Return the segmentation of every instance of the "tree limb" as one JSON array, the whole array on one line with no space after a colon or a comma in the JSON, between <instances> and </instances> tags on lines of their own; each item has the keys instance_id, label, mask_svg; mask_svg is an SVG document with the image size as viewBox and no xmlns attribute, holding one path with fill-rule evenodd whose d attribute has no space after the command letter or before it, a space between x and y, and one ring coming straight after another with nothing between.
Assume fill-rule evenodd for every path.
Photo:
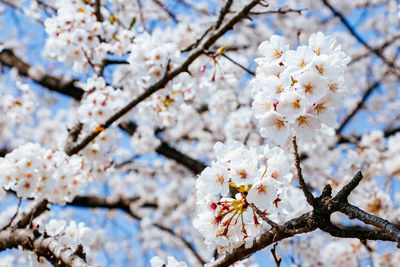
<instances>
[{"instance_id":1,"label":"tree limb","mask_svg":"<svg viewBox=\"0 0 400 267\"><path fill-rule=\"evenodd\" d=\"M61 262L61 263L71 267L89 267L93 265L87 264L85 260L73 250L61 243L56 239L52 237L49 237L44 234L39 233L36 229L18 229L8 228L0 231L0 250L4 250L8 248L16 248L21 245L25 249L32 250L39 256L43 256L52 263Z\"/></svg>"}]
</instances>

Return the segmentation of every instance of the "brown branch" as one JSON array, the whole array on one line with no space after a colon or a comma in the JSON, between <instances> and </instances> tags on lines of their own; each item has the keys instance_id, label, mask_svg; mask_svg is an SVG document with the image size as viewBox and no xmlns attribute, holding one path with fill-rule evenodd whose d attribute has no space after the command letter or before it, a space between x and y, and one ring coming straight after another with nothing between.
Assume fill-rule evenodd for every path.
<instances>
[{"instance_id":1,"label":"brown branch","mask_svg":"<svg viewBox=\"0 0 400 267\"><path fill-rule=\"evenodd\" d=\"M167 143L161 139L161 144L157 147L155 151L159 154L164 156L167 158L171 159L184 166L190 170L195 174L199 174L207 167L203 163L188 156L177 150ZM120 127L125 130L128 134L133 135L136 129L137 125L132 122L123 122L125 123L120 123Z\"/></svg>"},{"instance_id":2,"label":"brown branch","mask_svg":"<svg viewBox=\"0 0 400 267\"><path fill-rule=\"evenodd\" d=\"M328 233L332 236L342 238L356 238L363 242L366 240L373 240L390 241L394 241L394 239L385 233L384 232L370 229L358 228L349 228L339 227L332 224L326 226L323 230L324 231Z\"/></svg>"},{"instance_id":3,"label":"brown branch","mask_svg":"<svg viewBox=\"0 0 400 267\"><path fill-rule=\"evenodd\" d=\"M351 192L358 186L361 181L363 177L361 171L358 171L355 176L351 179L351 181L347 184L338 192L334 198L334 200L339 201L347 201L347 199Z\"/></svg>"},{"instance_id":4,"label":"brown branch","mask_svg":"<svg viewBox=\"0 0 400 267\"><path fill-rule=\"evenodd\" d=\"M300 163L300 157L298 153L298 149L296 139L296 137L293 137L293 142L292 140L294 150L295 162L296 168L300 186L309 204L314 207L315 205L314 197L307 186L305 182L303 177L301 168Z\"/></svg>"},{"instance_id":5,"label":"brown branch","mask_svg":"<svg viewBox=\"0 0 400 267\"><path fill-rule=\"evenodd\" d=\"M207 167L203 163L188 156L184 154L172 147L167 143L163 141L162 141L160 145L157 147L155 151L159 154L164 156L177 162L189 169L195 174L199 174Z\"/></svg>"},{"instance_id":6,"label":"brown branch","mask_svg":"<svg viewBox=\"0 0 400 267\"><path fill-rule=\"evenodd\" d=\"M275 242L291 237L297 234L310 232L318 228L336 237L349 238L357 238L364 242L369 239L373 240L394 241L399 243L400 233L399 229L388 221L365 212L349 204L346 199L350 193L359 183L362 177L360 171L348 184L343 187L335 197L331 196L331 189L330 185L326 185L320 196L314 199L313 211L304 214L297 218L293 219L278 227L275 223L272 223L273 227L254 239L253 247L246 249L244 245L233 250L232 253L225 255L215 261L211 266L217 267L228 266ZM350 219L357 218L365 223L376 226L379 230L358 227L356 228L343 228L333 225L330 220L331 214L337 211L339 211L347 215ZM286 230L281 232L280 228Z\"/></svg>"},{"instance_id":7,"label":"brown branch","mask_svg":"<svg viewBox=\"0 0 400 267\"><path fill-rule=\"evenodd\" d=\"M233 250L232 253L223 256L210 265L213 267L226 267L238 261L251 255L255 252L260 250L275 242L288 238L293 236L278 231L276 228L272 228L272 229L266 232L255 238L252 248L246 248L242 246ZM312 213L310 212L302 215L285 223L282 227L289 229L296 229L303 230L298 233L305 233L310 232L316 229L316 226L309 222L312 220Z\"/></svg>"},{"instance_id":8,"label":"brown branch","mask_svg":"<svg viewBox=\"0 0 400 267\"><path fill-rule=\"evenodd\" d=\"M361 36L356 30L349 22L344 15L340 12L333 6L330 4L328 0L321 0L324 5L332 12L335 17L339 18L339 19L345 27L356 40L366 48L380 58L387 65L391 68L396 70L399 71L399 67L395 65L394 61L390 61L385 57L380 49L375 48L368 44L368 42L364 40Z\"/></svg>"},{"instance_id":9,"label":"brown branch","mask_svg":"<svg viewBox=\"0 0 400 267\"><path fill-rule=\"evenodd\" d=\"M175 23L179 23L179 22L176 17L172 12L173 11L169 10L166 6L164 6L162 2L158 0L152 0L153 2L165 11L168 15Z\"/></svg>"},{"instance_id":10,"label":"brown branch","mask_svg":"<svg viewBox=\"0 0 400 267\"><path fill-rule=\"evenodd\" d=\"M400 230L394 225L388 221L384 219L368 213L346 202L338 203L338 211L342 212L342 213L347 215L351 219L355 218L367 224L371 224L384 231L387 235L391 237L400 245Z\"/></svg>"},{"instance_id":11,"label":"brown branch","mask_svg":"<svg viewBox=\"0 0 400 267\"><path fill-rule=\"evenodd\" d=\"M267 218L265 214L254 205L256 204L250 203L249 204L257 214L262 219L266 222L273 228L277 229L277 231L284 233L288 235L293 236L302 232L301 230L297 229L288 229L274 222L268 218Z\"/></svg>"},{"instance_id":12,"label":"brown branch","mask_svg":"<svg viewBox=\"0 0 400 267\"><path fill-rule=\"evenodd\" d=\"M241 64L237 62L228 56L224 53L223 53L220 55L224 57L245 71L252 76L254 76L257 74L253 71L252 71L249 69L245 67Z\"/></svg>"},{"instance_id":13,"label":"brown branch","mask_svg":"<svg viewBox=\"0 0 400 267\"><path fill-rule=\"evenodd\" d=\"M95 0L95 15L98 22L102 22L103 20L103 18L101 12L101 0Z\"/></svg>"},{"instance_id":14,"label":"brown branch","mask_svg":"<svg viewBox=\"0 0 400 267\"><path fill-rule=\"evenodd\" d=\"M22 202L22 198L19 198L19 199L16 212L10 220L8 224L3 227L2 230L7 228L12 225L12 224L14 220L17 216L19 213L20 207Z\"/></svg>"},{"instance_id":15,"label":"brown branch","mask_svg":"<svg viewBox=\"0 0 400 267\"><path fill-rule=\"evenodd\" d=\"M217 21L215 25L214 29L218 29L221 25L224 19L226 14L228 13L231 6L233 2L233 0L227 0L226 4L221 8Z\"/></svg>"},{"instance_id":16,"label":"brown branch","mask_svg":"<svg viewBox=\"0 0 400 267\"><path fill-rule=\"evenodd\" d=\"M76 99L81 99L84 93L84 91L74 85L75 81L64 81L63 79L50 76L46 74L40 75L32 75L35 67L31 66L27 63L22 60L18 57L9 49L5 49L0 52L0 64L1 64L10 68L14 68L15 67L20 75L25 76L29 78L35 82L54 91L70 96Z\"/></svg>"},{"instance_id":17,"label":"brown branch","mask_svg":"<svg viewBox=\"0 0 400 267\"><path fill-rule=\"evenodd\" d=\"M397 36L394 36L377 47L375 49L379 51L383 54L384 50L389 46L399 39L400 39L400 35L395 35ZM367 51L366 53L356 56L353 56L351 60L348 65L350 66L351 65L368 56L372 53L371 51Z\"/></svg>"},{"instance_id":18,"label":"brown branch","mask_svg":"<svg viewBox=\"0 0 400 267\"><path fill-rule=\"evenodd\" d=\"M77 253L54 238L53 237L49 237L44 234L39 233L36 229L16 229L10 228L5 230L0 230L0 251L10 248L17 248L21 246L25 249L33 251L39 256L42 256L54 264L59 263L73 267L89 267L93 265L87 264L85 260Z\"/></svg>"},{"instance_id":19,"label":"brown branch","mask_svg":"<svg viewBox=\"0 0 400 267\"><path fill-rule=\"evenodd\" d=\"M342 132L343 128L347 126L347 125L350 121L363 106L367 99L376 88L380 85L380 81L376 81L376 82L369 86L365 92L364 93L361 100L359 101L357 105L352 111L350 114L348 114L341 124L336 130L336 134L340 134Z\"/></svg>"},{"instance_id":20,"label":"brown branch","mask_svg":"<svg viewBox=\"0 0 400 267\"><path fill-rule=\"evenodd\" d=\"M273 246L270 251L271 251L271 253L275 262L277 267L281 267L280 266L282 259L283 258L278 258L276 254L276 251L277 243L276 241L273 245Z\"/></svg>"},{"instance_id":21,"label":"brown branch","mask_svg":"<svg viewBox=\"0 0 400 267\"><path fill-rule=\"evenodd\" d=\"M32 220L48 210L48 201L46 200L42 200L42 201L35 203L33 203L33 207L30 208L27 212L23 212L18 215L11 226L13 228L24 228L28 226L32 223Z\"/></svg>"},{"instance_id":22,"label":"brown branch","mask_svg":"<svg viewBox=\"0 0 400 267\"><path fill-rule=\"evenodd\" d=\"M276 10L270 10L258 12L251 12L248 14L252 15L256 15L273 14L283 14L292 13L296 13L300 15L303 13L301 12L308 10L307 8L298 9L288 8L279 8Z\"/></svg>"},{"instance_id":23,"label":"brown branch","mask_svg":"<svg viewBox=\"0 0 400 267\"><path fill-rule=\"evenodd\" d=\"M344 136L346 135L340 134L339 137L338 142L337 140L336 144L349 143L357 143L361 140L362 136L358 135ZM384 137L386 138L391 136L399 132L400 132L400 127L395 127L397 128L390 128L383 131Z\"/></svg>"},{"instance_id":24,"label":"brown branch","mask_svg":"<svg viewBox=\"0 0 400 267\"><path fill-rule=\"evenodd\" d=\"M66 205L84 207L95 208L120 209L126 211L130 210L130 205L134 202L138 201L141 198L137 197L133 198L126 199L128 198L120 198L117 200L109 200L106 198L94 196L77 196L70 202ZM152 202L144 202L146 203L141 203L140 207L147 208L157 208L159 204Z\"/></svg>"}]
</instances>

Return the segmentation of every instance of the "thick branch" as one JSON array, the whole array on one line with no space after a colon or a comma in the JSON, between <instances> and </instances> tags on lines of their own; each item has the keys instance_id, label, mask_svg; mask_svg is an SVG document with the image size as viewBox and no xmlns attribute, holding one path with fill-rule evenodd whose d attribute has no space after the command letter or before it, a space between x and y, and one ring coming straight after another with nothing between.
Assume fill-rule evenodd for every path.
<instances>
[{"instance_id":1,"label":"thick branch","mask_svg":"<svg viewBox=\"0 0 400 267\"><path fill-rule=\"evenodd\" d=\"M64 245L60 243L56 239L52 237L48 237L32 229L14 229L10 228L5 230L0 231L0 250L4 250L8 248L16 248L21 245L25 249L35 251L37 255L42 256L54 263L59 262L67 266L76 267L86 267L93 266L88 264L78 255L71 249Z\"/></svg>"},{"instance_id":2,"label":"thick branch","mask_svg":"<svg viewBox=\"0 0 400 267\"><path fill-rule=\"evenodd\" d=\"M78 100L82 98L84 91L78 87L74 86L74 81L66 81L50 76L46 74L38 75L32 74L36 72L41 72L41 70L35 70L36 67L31 66L16 56L10 49L5 49L0 52L0 64L1 64L10 68L16 68L20 75L28 77L35 82L43 86L48 88L53 91L59 92L63 94L68 95Z\"/></svg>"},{"instance_id":3,"label":"thick branch","mask_svg":"<svg viewBox=\"0 0 400 267\"><path fill-rule=\"evenodd\" d=\"M204 170L206 166L201 162L190 157L177 150L161 139L161 144L157 147L155 151L159 154L176 161L177 163L181 164L190 170L195 174L200 174ZM120 128L124 129L128 134L133 135L137 126L137 125L132 122L126 123L128 122L124 122L119 124Z\"/></svg>"},{"instance_id":4,"label":"thick branch","mask_svg":"<svg viewBox=\"0 0 400 267\"><path fill-rule=\"evenodd\" d=\"M233 250L233 252L225 255L217 260L210 265L213 267L226 267L240 260L249 256L255 252L264 248L273 243L292 236L279 231L275 228L272 229L255 238L252 248L246 248L243 246ZM303 229L298 233L302 233L311 232L317 228L308 222L312 216L311 211L297 218L291 220L284 224L282 227L289 229Z\"/></svg>"},{"instance_id":5,"label":"thick branch","mask_svg":"<svg viewBox=\"0 0 400 267\"><path fill-rule=\"evenodd\" d=\"M102 22L103 20L103 18L101 12L101 0L95 0L95 15L98 22Z\"/></svg>"},{"instance_id":6,"label":"thick branch","mask_svg":"<svg viewBox=\"0 0 400 267\"><path fill-rule=\"evenodd\" d=\"M375 226L382 230L400 244L400 230L396 226L392 224L388 221L384 219L368 213L346 202L338 203L338 210L343 213L347 215L350 219L355 218L360 220L367 224L370 224Z\"/></svg>"},{"instance_id":7,"label":"thick branch","mask_svg":"<svg viewBox=\"0 0 400 267\"><path fill-rule=\"evenodd\" d=\"M139 197L133 198L121 198L117 200L109 200L106 198L94 196L77 196L71 202L67 203L70 206L75 206L95 208L119 209L128 211L130 209L130 205L134 202L139 200ZM149 202L141 203L141 207L156 208L158 207L157 203Z\"/></svg>"},{"instance_id":8,"label":"thick branch","mask_svg":"<svg viewBox=\"0 0 400 267\"><path fill-rule=\"evenodd\" d=\"M340 228L336 226L331 224L332 225L329 225L325 228L323 230L331 235L335 237L346 238L356 238L362 240L375 240L390 241L394 241L394 239L383 232L382 231L372 230L361 228L358 229L354 228L355 229Z\"/></svg>"},{"instance_id":9,"label":"thick branch","mask_svg":"<svg viewBox=\"0 0 400 267\"><path fill-rule=\"evenodd\" d=\"M16 228L24 228L29 225L31 224L32 220L48 210L47 206L48 202L47 200L44 200L33 204L33 207L30 208L28 212L24 212L19 214L15 219L13 225L12 223L11 227Z\"/></svg>"}]
</instances>

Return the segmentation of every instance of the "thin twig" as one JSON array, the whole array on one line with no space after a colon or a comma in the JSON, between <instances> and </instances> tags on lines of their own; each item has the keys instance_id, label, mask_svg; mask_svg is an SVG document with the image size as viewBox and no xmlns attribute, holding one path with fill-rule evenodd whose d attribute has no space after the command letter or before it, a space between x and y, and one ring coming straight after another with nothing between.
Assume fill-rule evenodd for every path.
<instances>
[{"instance_id":1,"label":"thin twig","mask_svg":"<svg viewBox=\"0 0 400 267\"><path fill-rule=\"evenodd\" d=\"M273 14L283 14L292 13L296 13L300 15L303 13L301 12L308 10L307 8L296 9L290 8L280 8L276 10L270 10L258 12L250 12L250 15L256 15Z\"/></svg>"},{"instance_id":2,"label":"thin twig","mask_svg":"<svg viewBox=\"0 0 400 267\"><path fill-rule=\"evenodd\" d=\"M298 153L298 149L296 140L296 136L294 136L292 141L294 150L295 162L297 173L299 179L299 183L304 194L309 204L314 207L315 206L314 201L314 197L307 186L305 182L303 177L301 168L300 163L300 158Z\"/></svg>"},{"instance_id":3,"label":"thin twig","mask_svg":"<svg viewBox=\"0 0 400 267\"><path fill-rule=\"evenodd\" d=\"M255 72L245 67L231 58L224 53L220 54L225 58L232 62L232 63L236 65L245 71L249 74L253 76L255 76Z\"/></svg>"},{"instance_id":4,"label":"thin twig","mask_svg":"<svg viewBox=\"0 0 400 267\"><path fill-rule=\"evenodd\" d=\"M282 259L283 258L278 258L276 254L276 251L277 243L276 241L273 245L273 246L270 251L271 251L271 253L275 262L277 267L281 267L280 266Z\"/></svg>"},{"instance_id":5,"label":"thin twig","mask_svg":"<svg viewBox=\"0 0 400 267\"><path fill-rule=\"evenodd\" d=\"M152 0L155 4L162 8L175 23L179 23L179 22L176 17L172 12L172 11L168 9L158 0Z\"/></svg>"},{"instance_id":6,"label":"thin twig","mask_svg":"<svg viewBox=\"0 0 400 267\"><path fill-rule=\"evenodd\" d=\"M361 171L358 171L356 175L352 178L350 182L343 187L336 195L334 199L338 201L347 201L347 199L350 194L358 185L361 181L363 177Z\"/></svg>"},{"instance_id":7,"label":"thin twig","mask_svg":"<svg viewBox=\"0 0 400 267\"><path fill-rule=\"evenodd\" d=\"M12 225L12 224L14 220L17 216L19 212L21 203L22 202L22 198L19 198L19 199L16 212L15 213L11 219L10 220L8 224L4 226L1 230L3 230L7 228Z\"/></svg>"},{"instance_id":8,"label":"thin twig","mask_svg":"<svg viewBox=\"0 0 400 267\"><path fill-rule=\"evenodd\" d=\"M353 109L351 113L348 114L341 124L336 130L336 134L340 134L350 121L363 106L366 101L371 94L380 84L380 80L378 80L368 87L366 91L364 93L361 100L358 102L357 106Z\"/></svg>"},{"instance_id":9,"label":"thin twig","mask_svg":"<svg viewBox=\"0 0 400 267\"><path fill-rule=\"evenodd\" d=\"M215 25L214 29L218 29L221 25L223 21L225 16L229 10L233 2L233 0L228 0L225 5L221 8L219 15L219 16Z\"/></svg>"},{"instance_id":10,"label":"thin twig","mask_svg":"<svg viewBox=\"0 0 400 267\"><path fill-rule=\"evenodd\" d=\"M377 56L381 58L383 62L391 68L396 70L399 71L399 67L395 65L394 61L389 61L382 53L379 49L375 48L368 44L368 43L356 30L350 23L343 14L330 4L328 0L321 0L326 7L334 14L334 16L338 17L342 23L347 29L354 38L366 48ZM399 75L398 72L397 75Z\"/></svg>"}]
</instances>

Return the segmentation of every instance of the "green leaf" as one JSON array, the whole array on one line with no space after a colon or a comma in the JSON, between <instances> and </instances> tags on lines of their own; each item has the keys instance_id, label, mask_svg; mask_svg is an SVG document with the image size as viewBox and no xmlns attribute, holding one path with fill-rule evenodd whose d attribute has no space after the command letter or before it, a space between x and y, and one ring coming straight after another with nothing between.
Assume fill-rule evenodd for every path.
<instances>
[{"instance_id":1,"label":"green leaf","mask_svg":"<svg viewBox=\"0 0 400 267\"><path fill-rule=\"evenodd\" d=\"M130 31L135 24L136 22L136 17L133 17L130 23L129 29Z\"/></svg>"}]
</instances>

